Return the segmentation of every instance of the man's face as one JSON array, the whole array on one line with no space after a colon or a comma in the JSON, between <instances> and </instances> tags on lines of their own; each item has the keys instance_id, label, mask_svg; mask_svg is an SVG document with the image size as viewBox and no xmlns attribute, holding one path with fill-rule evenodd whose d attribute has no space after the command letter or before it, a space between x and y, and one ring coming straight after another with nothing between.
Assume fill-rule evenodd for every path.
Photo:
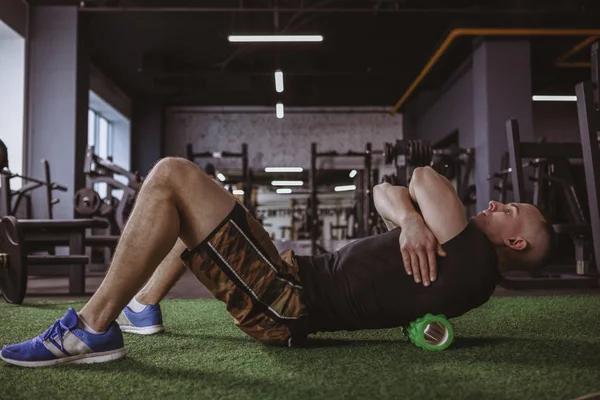
<instances>
[{"instance_id":1,"label":"man's face","mask_svg":"<svg viewBox=\"0 0 600 400\"><path fill-rule=\"evenodd\" d=\"M521 203L511 203L505 204L494 201L490 201L488 208L473 217L476 226L484 232L493 243L498 244L503 243L512 238L518 238L522 237L525 228L531 224L537 223L543 218L537 208L529 204Z\"/></svg>"}]
</instances>

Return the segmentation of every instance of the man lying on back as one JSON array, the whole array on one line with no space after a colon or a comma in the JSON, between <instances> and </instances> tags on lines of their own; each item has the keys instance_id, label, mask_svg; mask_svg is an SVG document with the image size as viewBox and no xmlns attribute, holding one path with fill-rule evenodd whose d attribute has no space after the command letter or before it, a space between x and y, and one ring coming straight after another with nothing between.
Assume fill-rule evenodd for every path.
<instances>
[{"instance_id":1,"label":"man lying on back","mask_svg":"<svg viewBox=\"0 0 600 400\"><path fill-rule=\"evenodd\" d=\"M502 204L491 201L488 209L467 221L464 208L450 182L429 167L415 169L409 188L381 184L374 188L375 206L390 230L386 233L357 240L338 251L314 257L295 256L291 251L278 253L268 234L255 218L193 163L180 158L166 158L155 166L144 183L115 253L112 264L101 286L79 313L71 309L40 336L22 343L3 347L1 357L4 361L21 366L34 367L67 363L90 363L114 360L125 356L122 331L145 334L164 331L159 302L188 267L216 298L224 302L236 325L249 336L264 344L287 346L301 345L309 334L324 331L375 329L403 326L426 313L442 313L451 319L484 304L492 294L502 271L534 268L544 264L549 254L552 228L536 208L526 204Z\"/></svg>"}]
</instances>

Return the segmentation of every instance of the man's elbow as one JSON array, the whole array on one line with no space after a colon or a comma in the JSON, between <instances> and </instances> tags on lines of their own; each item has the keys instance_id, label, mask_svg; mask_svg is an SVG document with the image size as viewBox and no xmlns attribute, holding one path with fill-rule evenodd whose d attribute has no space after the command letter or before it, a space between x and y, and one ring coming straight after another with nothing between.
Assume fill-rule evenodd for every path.
<instances>
[{"instance_id":1,"label":"man's elbow","mask_svg":"<svg viewBox=\"0 0 600 400\"><path fill-rule=\"evenodd\" d=\"M424 166L426 167L418 167L413 170L412 176L411 178L412 180L425 178L429 176L433 176L437 175L437 173L434 169L429 166Z\"/></svg>"},{"instance_id":2,"label":"man's elbow","mask_svg":"<svg viewBox=\"0 0 600 400\"><path fill-rule=\"evenodd\" d=\"M411 197L413 201L417 201L416 191L417 187L426 187L431 184L432 180L431 180L437 173L434 169L428 166L423 167L418 167L414 169L411 178L409 186L409 192Z\"/></svg>"},{"instance_id":3,"label":"man's elbow","mask_svg":"<svg viewBox=\"0 0 600 400\"><path fill-rule=\"evenodd\" d=\"M410 183L409 188L411 189L411 193L414 189L414 186L419 184L425 179L427 174L426 167L418 167L413 170L410 180Z\"/></svg>"},{"instance_id":4,"label":"man's elbow","mask_svg":"<svg viewBox=\"0 0 600 400\"><path fill-rule=\"evenodd\" d=\"M373 187L373 194L379 193L382 192L389 187L393 186L387 182L383 182L383 183L378 184Z\"/></svg>"}]
</instances>

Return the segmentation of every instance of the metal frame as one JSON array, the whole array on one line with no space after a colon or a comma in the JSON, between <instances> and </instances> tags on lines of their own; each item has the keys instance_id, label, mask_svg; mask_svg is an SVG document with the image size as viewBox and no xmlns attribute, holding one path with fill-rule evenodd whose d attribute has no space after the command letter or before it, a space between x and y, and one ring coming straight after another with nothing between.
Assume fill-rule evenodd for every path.
<instances>
[{"instance_id":1,"label":"metal frame","mask_svg":"<svg viewBox=\"0 0 600 400\"><path fill-rule=\"evenodd\" d=\"M0 203L0 214L11 216L15 216L21 202L26 195L34 190L45 186L45 190L48 216L49 219L53 219L53 206L59 202L59 199L52 199L52 191L55 190L66 192L67 188L51 181L50 169L49 162L43 158L42 162L45 176L44 180L40 180L26 176L10 172L8 169L0 170L0 178L2 187L0 190L1 194ZM20 178L24 181L29 182L16 191L12 192L10 181L13 178ZM16 196L16 201L12 201Z\"/></svg>"},{"instance_id":2,"label":"metal frame","mask_svg":"<svg viewBox=\"0 0 600 400\"><path fill-rule=\"evenodd\" d=\"M597 111L600 107L600 86L599 88L600 81L600 46L599 42L595 42L591 47L591 78L593 86L593 95L595 108Z\"/></svg>"},{"instance_id":3,"label":"metal frame","mask_svg":"<svg viewBox=\"0 0 600 400\"><path fill-rule=\"evenodd\" d=\"M227 158L241 158L242 162L242 186L244 191L243 200L244 206L251 210L251 190L252 186L251 181L251 175L249 171L248 151L248 147L246 143L242 144L240 153L228 152L194 152L192 143L188 143L186 146L186 158L190 161L195 162L195 159L200 158L210 158L214 159Z\"/></svg>"},{"instance_id":4,"label":"metal frame","mask_svg":"<svg viewBox=\"0 0 600 400\"><path fill-rule=\"evenodd\" d=\"M117 165L110 161L104 159L96 154L95 153L95 146L88 146L84 162L84 175L88 176L93 175L97 175L100 169L103 169L112 174L120 175L127 178L129 187L138 191L141 187L142 179L138 173L129 171Z\"/></svg>"},{"instance_id":5,"label":"metal frame","mask_svg":"<svg viewBox=\"0 0 600 400\"><path fill-rule=\"evenodd\" d=\"M365 152L359 152L349 151L345 153L341 153L334 151L317 153L317 143L311 143L311 165L309 177L310 182L311 218L311 254L316 256L318 247L317 240L318 227L317 223L318 219L317 194L318 189L317 180L317 159L321 157L363 157L364 165L363 178L359 179L360 183L357 187L362 202L360 208L362 212L362 217L359 224L358 236L363 237L370 234L372 225L377 221L372 216L374 207L371 194L372 190L372 156L375 154L382 154L382 152L376 152L372 150L372 145L370 142L365 145Z\"/></svg>"},{"instance_id":6,"label":"metal frame","mask_svg":"<svg viewBox=\"0 0 600 400\"><path fill-rule=\"evenodd\" d=\"M598 96L599 91L597 87L594 94L594 85L590 82L583 82L576 85L578 117L586 180L590 219L591 224L596 268L600 274L600 200L598 196L600 193L600 177L597 175L600 170L600 150L598 144L598 131L600 131L600 114L593 99ZM596 79L599 76L598 69L599 64L597 62L595 72ZM598 47L596 43L596 53L594 58L598 58Z\"/></svg>"}]
</instances>

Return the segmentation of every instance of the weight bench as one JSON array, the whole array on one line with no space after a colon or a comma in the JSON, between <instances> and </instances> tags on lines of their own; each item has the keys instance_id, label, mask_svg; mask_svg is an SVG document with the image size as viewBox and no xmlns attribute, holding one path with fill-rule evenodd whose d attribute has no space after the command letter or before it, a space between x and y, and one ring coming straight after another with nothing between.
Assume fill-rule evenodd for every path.
<instances>
[{"instance_id":1,"label":"weight bench","mask_svg":"<svg viewBox=\"0 0 600 400\"><path fill-rule=\"evenodd\" d=\"M84 242L86 246L95 247L115 247L118 242L120 236L116 235L91 235L93 236L88 236L84 238Z\"/></svg>"},{"instance_id":2,"label":"weight bench","mask_svg":"<svg viewBox=\"0 0 600 400\"><path fill-rule=\"evenodd\" d=\"M4 297L8 302L21 304L26 294L27 280L28 275L48 275L46 266L63 267L69 278L69 295L80 295L85 294L85 267L89 262L89 257L85 255L86 238L85 233L87 229L100 228L108 228L109 222L104 219L43 220L18 220L14 217L6 216L0 220L0 288ZM35 255L31 254L42 246L60 246L66 244L69 248L69 255Z\"/></svg>"}]
</instances>

